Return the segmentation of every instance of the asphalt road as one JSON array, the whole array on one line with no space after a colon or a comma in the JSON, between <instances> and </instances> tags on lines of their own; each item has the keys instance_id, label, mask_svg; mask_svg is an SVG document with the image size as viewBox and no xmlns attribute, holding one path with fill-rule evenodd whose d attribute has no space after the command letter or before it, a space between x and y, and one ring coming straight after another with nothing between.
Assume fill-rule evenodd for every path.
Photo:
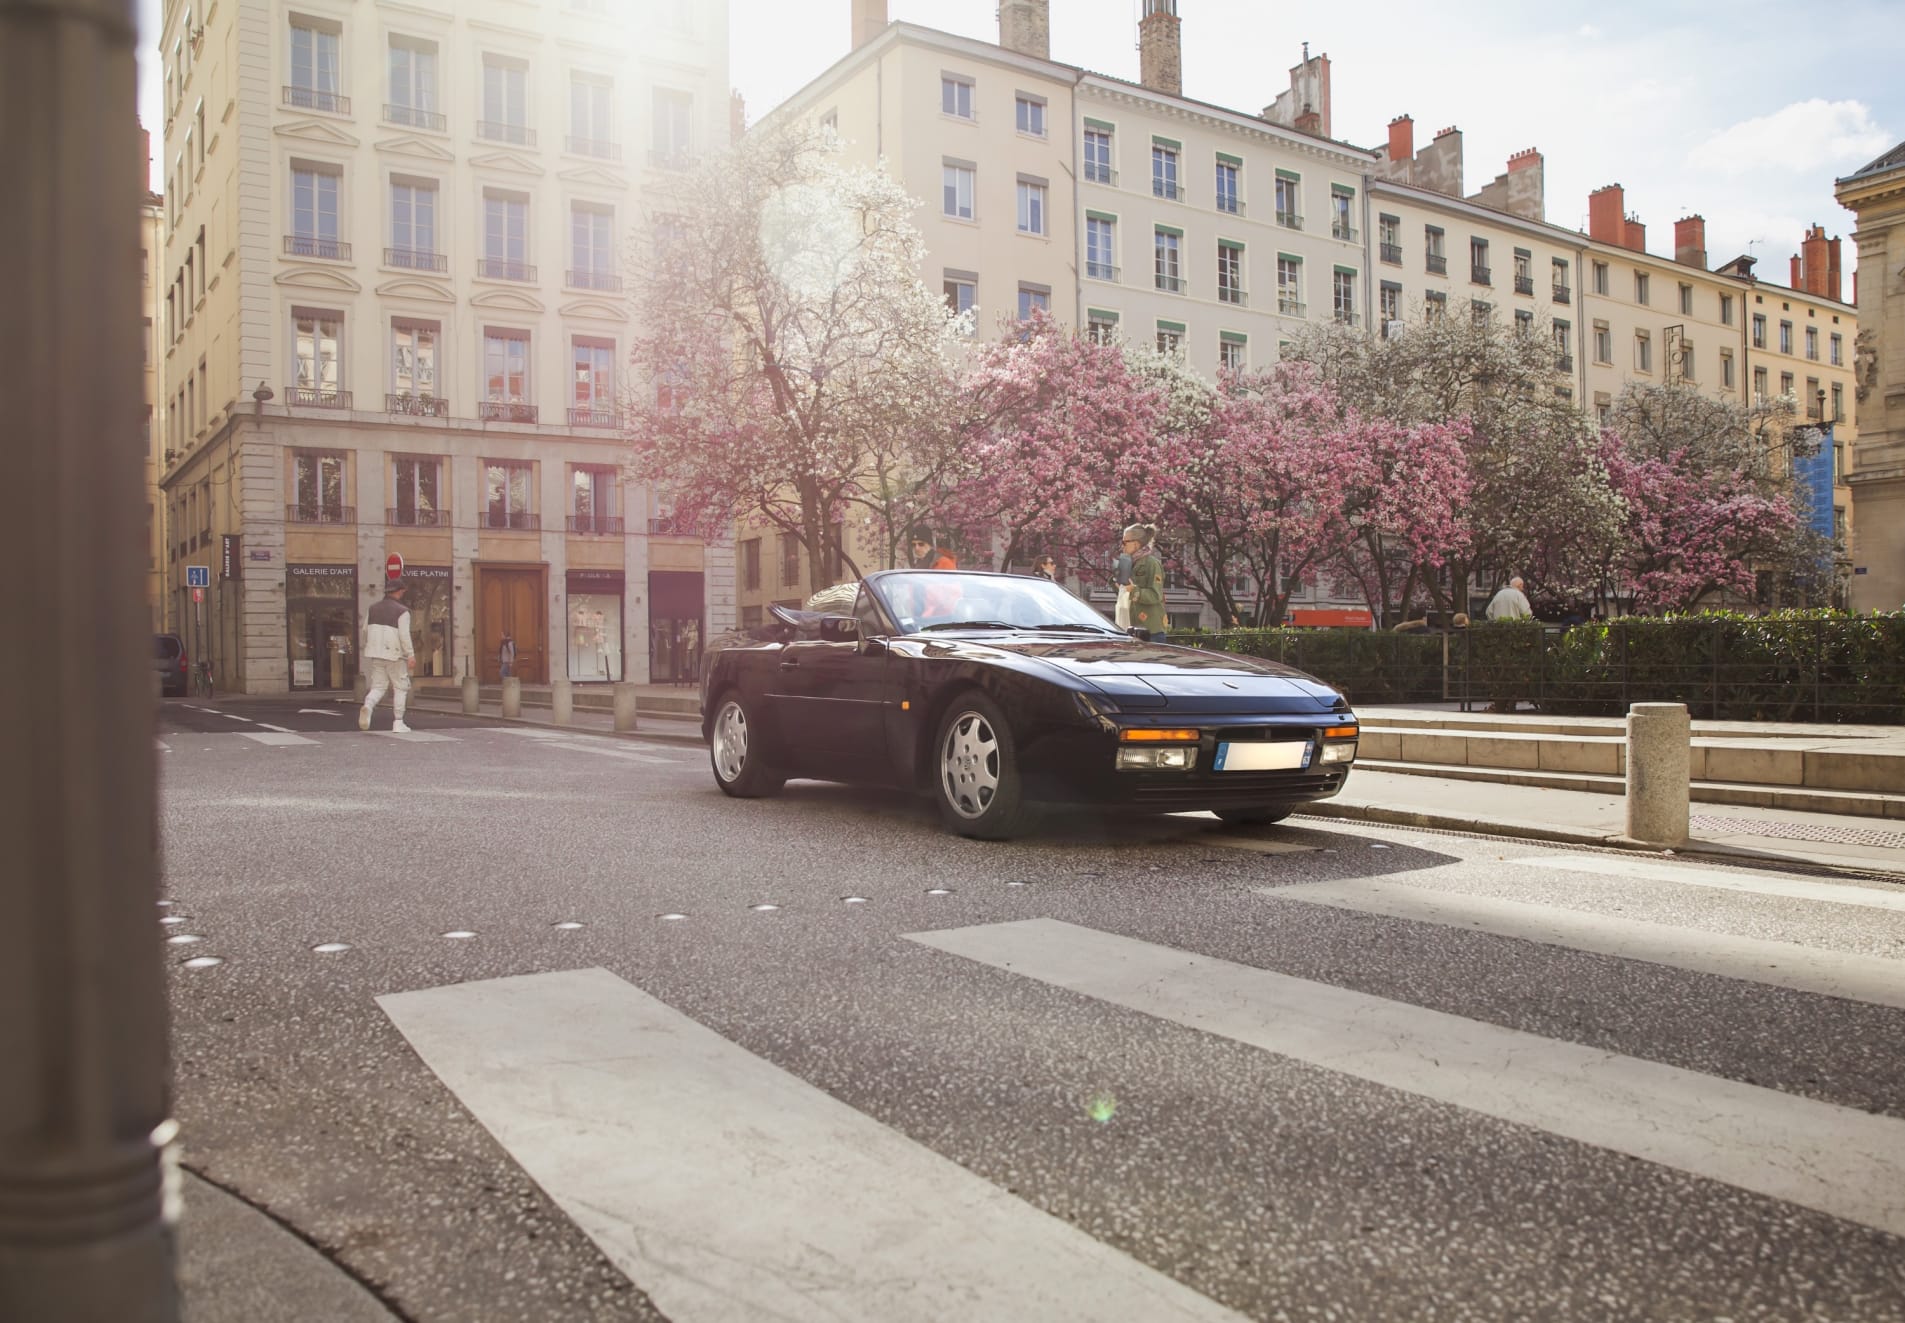
<instances>
[{"instance_id":1,"label":"asphalt road","mask_svg":"<svg viewBox=\"0 0 1905 1323\"><path fill-rule=\"evenodd\" d=\"M413 712L411 737L358 733L348 703L166 701L159 743L179 1114L189 1168L271 1211L416 1320L718 1319L1823 1320L1905 1320L1905 889L1307 819L1243 833L1198 816L1131 821L1068 818L1007 846L958 840L905 796L796 782L774 801L724 799L697 749Z\"/></svg>"}]
</instances>

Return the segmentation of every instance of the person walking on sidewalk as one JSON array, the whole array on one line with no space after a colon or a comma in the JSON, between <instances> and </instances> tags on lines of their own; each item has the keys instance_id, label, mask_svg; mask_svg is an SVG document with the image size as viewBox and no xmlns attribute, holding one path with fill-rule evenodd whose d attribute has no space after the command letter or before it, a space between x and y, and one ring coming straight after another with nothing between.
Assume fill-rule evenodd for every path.
<instances>
[{"instance_id":1,"label":"person walking on sidewalk","mask_svg":"<svg viewBox=\"0 0 1905 1323\"><path fill-rule=\"evenodd\" d=\"M501 678L508 678L512 676L514 663L516 658L516 646L510 633L506 629L502 634L499 649L499 669Z\"/></svg>"},{"instance_id":2,"label":"person walking on sidewalk","mask_svg":"<svg viewBox=\"0 0 1905 1323\"><path fill-rule=\"evenodd\" d=\"M388 688L392 692L393 732L408 733L404 718L411 676L416 660L410 628L410 612L402 600L406 587L402 578L387 581L385 596L371 607L367 615L362 652L369 679L369 687L357 720L360 730L369 730L374 710Z\"/></svg>"},{"instance_id":3,"label":"person walking on sidewalk","mask_svg":"<svg viewBox=\"0 0 1905 1323\"><path fill-rule=\"evenodd\" d=\"M1122 532L1122 551L1131 557L1130 627L1146 632L1145 637L1150 641L1165 642L1167 621L1163 597L1163 567L1154 546L1157 531L1155 525L1133 524Z\"/></svg>"},{"instance_id":4,"label":"person walking on sidewalk","mask_svg":"<svg viewBox=\"0 0 1905 1323\"><path fill-rule=\"evenodd\" d=\"M1486 617L1489 621L1527 619L1532 617L1531 605L1523 590L1525 581L1517 576L1510 579L1507 585L1498 591L1486 608Z\"/></svg>"}]
</instances>

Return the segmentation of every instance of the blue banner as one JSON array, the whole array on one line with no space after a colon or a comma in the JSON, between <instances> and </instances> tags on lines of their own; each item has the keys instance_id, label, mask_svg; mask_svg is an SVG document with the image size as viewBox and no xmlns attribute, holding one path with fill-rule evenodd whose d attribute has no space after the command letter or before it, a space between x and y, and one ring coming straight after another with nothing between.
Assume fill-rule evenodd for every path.
<instances>
[{"instance_id":1,"label":"blue banner","mask_svg":"<svg viewBox=\"0 0 1905 1323\"><path fill-rule=\"evenodd\" d=\"M1831 424L1813 429L1819 437L1818 449L1813 455L1796 457L1794 461L1794 479L1807 504L1807 525L1828 540L1834 536L1834 473L1836 448Z\"/></svg>"}]
</instances>

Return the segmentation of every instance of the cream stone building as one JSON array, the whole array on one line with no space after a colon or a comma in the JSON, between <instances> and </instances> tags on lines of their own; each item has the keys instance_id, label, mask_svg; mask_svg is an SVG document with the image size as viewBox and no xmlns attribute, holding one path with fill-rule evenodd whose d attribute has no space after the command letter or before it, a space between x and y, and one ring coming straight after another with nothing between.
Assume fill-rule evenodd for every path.
<instances>
[{"instance_id":1,"label":"cream stone building","mask_svg":"<svg viewBox=\"0 0 1905 1323\"><path fill-rule=\"evenodd\" d=\"M1905 280L1900 273L1905 264L1905 142L1835 184L1838 200L1857 215L1856 241L1861 277L1855 280L1855 295L1864 329L1853 343L1854 393L1864 439L1849 477L1854 517L1852 604L1856 610L1896 611L1905 603Z\"/></svg>"},{"instance_id":2,"label":"cream stone building","mask_svg":"<svg viewBox=\"0 0 1905 1323\"><path fill-rule=\"evenodd\" d=\"M141 287L144 405L142 420L142 441L144 453L148 558L146 573L148 606L153 632L167 632L166 550L163 517L166 500L159 481L166 462L163 451L160 406L163 387L163 299L160 276L164 244L164 203L161 195L147 191L141 206L139 223L142 265ZM145 134L148 161L150 136Z\"/></svg>"},{"instance_id":3,"label":"cream stone building","mask_svg":"<svg viewBox=\"0 0 1905 1323\"><path fill-rule=\"evenodd\" d=\"M690 675L701 637L733 621L732 549L672 535L665 506L622 477L621 401L651 384L623 380L629 326L621 270L648 214L666 212L670 178L730 135L726 6L622 0L166 0L163 20L165 243L161 258L166 610L226 688L250 692L351 686L363 610L380 593L387 556L404 557L421 676L497 675L497 643L509 631L524 679L665 680ZM195 601L189 570L202 565L212 582Z\"/></svg>"}]
</instances>

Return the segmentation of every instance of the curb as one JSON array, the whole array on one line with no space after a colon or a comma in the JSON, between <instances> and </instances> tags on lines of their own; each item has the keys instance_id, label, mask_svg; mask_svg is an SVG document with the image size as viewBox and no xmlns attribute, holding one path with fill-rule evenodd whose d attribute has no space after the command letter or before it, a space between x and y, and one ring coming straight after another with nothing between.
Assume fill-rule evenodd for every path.
<instances>
[{"instance_id":1,"label":"curb","mask_svg":"<svg viewBox=\"0 0 1905 1323\"><path fill-rule=\"evenodd\" d=\"M706 747L706 742L698 732L691 734L654 730L638 725L635 731L622 732L572 725L559 725L552 720L527 717L508 718L496 713L480 711L475 716L484 720L549 729L569 733L632 740L646 740L695 747ZM445 715L471 716L462 710L460 703L453 705L426 700L420 703L413 697L409 704L411 708ZM692 724L684 718L654 718L649 718L686 726Z\"/></svg>"}]
</instances>

